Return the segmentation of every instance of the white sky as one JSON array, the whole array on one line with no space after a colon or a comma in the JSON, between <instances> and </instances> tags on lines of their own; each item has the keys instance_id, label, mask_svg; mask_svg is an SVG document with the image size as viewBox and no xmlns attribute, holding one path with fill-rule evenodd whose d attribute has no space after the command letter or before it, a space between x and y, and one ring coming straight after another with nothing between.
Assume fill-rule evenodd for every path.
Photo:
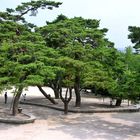
<instances>
[{"instance_id":1,"label":"white sky","mask_svg":"<svg viewBox=\"0 0 140 140\"><path fill-rule=\"evenodd\" d=\"M39 26L41 26L45 24L46 20L51 20L55 19L57 15L61 14L61 13L71 18L75 16L81 16L85 18L97 19L100 20L101 26L109 29L107 36L109 40L115 43L115 47L121 50L130 45L131 45L130 40L127 39L128 34L129 34L128 30L128 26L140 26L140 20L139 16L140 10L140 0L54 0L56 1L63 2L63 4L58 8L51 11L46 10L40 11L37 17L29 18L30 22L34 23ZM26 2L30 0L0 0L0 10L4 10L6 8L16 7L16 5L21 3L22 2Z\"/></svg>"}]
</instances>

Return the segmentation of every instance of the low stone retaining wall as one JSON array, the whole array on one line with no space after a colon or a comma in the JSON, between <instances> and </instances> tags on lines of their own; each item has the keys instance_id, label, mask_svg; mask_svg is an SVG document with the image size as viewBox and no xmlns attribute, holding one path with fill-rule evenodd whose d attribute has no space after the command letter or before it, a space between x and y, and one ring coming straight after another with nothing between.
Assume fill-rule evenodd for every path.
<instances>
[{"instance_id":1,"label":"low stone retaining wall","mask_svg":"<svg viewBox=\"0 0 140 140\"><path fill-rule=\"evenodd\" d=\"M109 112L107 113L114 112L139 112L140 110L139 108L131 107L133 108L125 108L121 107L123 108L101 108L97 109L99 108L93 109L81 109L79 108L69 109L68 112L79 113L104 113L107 112L105 113ZM47 105L37 103L29 102L20 102L21 104L30 105L40 106L49 108L61 111L64 111L64 108L57 106L59 107L55 106Z\"/></svg>"},{"instance_id":2,"label":"low stone retaining wall","mask_svg":"<svg viewBox=\"0 0 140 140\"><path fill-rule=\"evenodd\" d=\"M6 118L8 117L3 118L5 117L0 117L0 122L5 123L17 124L21 124L32 123L34 122L36 118L32 115L28 114L21 113L24 115L25 115L25 120L22 116L22 119L16 118L16 115L14 119L14 117L9 118L11 117Z\"/></svg>"}]
</instances>

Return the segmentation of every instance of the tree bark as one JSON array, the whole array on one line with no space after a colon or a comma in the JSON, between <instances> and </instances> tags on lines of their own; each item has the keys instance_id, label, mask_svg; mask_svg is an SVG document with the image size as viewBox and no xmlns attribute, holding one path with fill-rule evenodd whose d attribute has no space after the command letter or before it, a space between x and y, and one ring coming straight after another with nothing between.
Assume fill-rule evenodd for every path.
<instances>
[{"instance_id":1,"label":"tree bark","mask_svg":"<svg viewBox=\"0 0 140 140\"><path fill-rule=\"evenodd\" d=\"M52 89L54 90L55 99L59 99L60 98L59 94L60 95L59 89L57 88Z\"/></svg>"},{"instance_id":2,"label":"tree bark","mask_svg":"<svg viewBox=\"0 0 140 140\"><path fill-rule=\"evenodd\" d=\"M54 80L56 81L52 81L49 86L53 89L55 97L55 99L59 99L60 97L61 86L60 85L60 81Z\"/></svg>"},{"instance_id":3,"label":"tree bark","mask_svg":"<svg viewBox=\"0 0 140 140\"><path fill-rule=\"evenodd\" d=\"M78 76L75 77L75 82L74 87L76 99L75 105L76 107L80 107L81 105L81 101L80 88L80 77Z\"/></svg>"},{"instance_id":4,"label":"tree bark","mask_svg":"<svg viewBox=\"0 0 140 140\"><path fill-rule=\"evenodd\" d=\"M71 88L67 88L65 95L65 97L62 96L62 92L60 92L60 97L62 101L64 104L64 113L65 115L68 114L68 104L70 101L72 97L72 92ZM68 89L69 91L69 98L68 95Z\"/></svg>"},{"instance_id":5,"label":"tree bark","mask_svg":"<svg viewBox=\"0 0 140 140\"><path fill-rule=\"evenodd\" d=\"M123 99L119 98L116 100L116 102L115 106L121 106L122 100Z\"/></svg>"},{"instance_id":6,"label":"tree bark","mask_svg":"<svg viewBox=\"0 0 140 140\"><path fill-rule=\"evenodd\" d=\"M65 115L68 114L68 103L66 101L64 104L64 113Z\"/></svg>"},{"instance_id":7,"label":"tree bark","mask_svg":"<svg viewBox=\"0 0 140 140\"><path fill-rule=\"evenodd\" d=\"M13 104L12 114L15 116L17 115L18 111L18 106L20 97L22 93L23 87L21 86L19 86L17 94L15 96Z\"/></svg>"},{"instance_id":8,"label":"tree bark","mask_svg":"<svg viewBox=\"0 0 140 140\"><path fill-rule=\"evenodd\" d=\"M58 103L49 95L45 92L41 86L37 86L38 88L41 92L51 103L56 104Z\"/></svg>"}]
</instances>

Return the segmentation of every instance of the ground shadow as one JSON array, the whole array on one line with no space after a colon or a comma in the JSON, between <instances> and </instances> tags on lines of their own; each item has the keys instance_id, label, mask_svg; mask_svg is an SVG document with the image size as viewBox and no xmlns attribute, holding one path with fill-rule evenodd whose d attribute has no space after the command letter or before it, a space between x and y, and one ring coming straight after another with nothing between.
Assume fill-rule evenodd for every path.
<instances>
[{"instance_id":1,"label":"ground shadow","mask_svg":"<svg viewBox=\"0 0 140 140\"><path fill-rule=\"evenodd\" d=\"M83 139L83 140L91 138L91 139L102 138L109 140L123 140L123 139L139 135L140 129L140 123L136 123L132 126L128 125L124 125L120 123L112 123L108 121L103 120L100 118L93 115L89 115L81 114L75 118L70 119L66 119L65 116L63 120L62 118L59 123L61 124L60 126L52 129L53 130L58 130L63 131L68 134L75 138Z\"/></svg>"}]
</instances>

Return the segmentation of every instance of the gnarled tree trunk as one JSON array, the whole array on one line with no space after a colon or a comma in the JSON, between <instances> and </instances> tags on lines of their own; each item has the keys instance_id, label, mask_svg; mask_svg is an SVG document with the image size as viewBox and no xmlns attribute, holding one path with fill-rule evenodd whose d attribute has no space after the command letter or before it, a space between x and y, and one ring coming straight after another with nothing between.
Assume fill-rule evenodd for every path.
<instances>
[{"instance_id":1,"label":"gnarled tree trunk","mask_svg":"<svg viewBox=\"0 0 140 140\"><path fill-rule=\"evenodd\" d=\"M59 80L54 80L56 81L51 81L49 85L53 90L54 91L55 99L59 99L60 97L61 88L62 88Z\"/></svg>"},{"instance_id":2,"label":"gnarled tree trunk","mask_svg":"<svg viewBox=\"0 0 140 140\"><path fill-rule=\"evenodd\" d=\"M56 104L58 103L49 95L45 92L41 86L37 86L38 88L41 92L51 103Z\"/></svg>"},{"instance_id":3,"label":"gnarled tree trunk","mask_svg":"<svg viewBox=\"0 0 140 140\"><path fill-rule=\"evenodd\" d=\"M68 104L70 101L72 97L72 89L71 88L67 88L66 90L65 97L62 96L62 92L60 92L60 97L62 101L64 104L64 114L66 115L68 112ZM69 98L68 95L68 89L69 91Z\"/></svg>"},{"instance_id":4,"label":"gnarled tree trunk","mask_svg":"<svg viewBox=\"0 0 140 140\"><path fill-rule=\"evenodd\" d=\"M17 115L18 111L18 106L20 97L22 93L23 87L21 86L19 86L18 90L14 98L13 105L12 113L14 116Z\"/></svg>"}]
</instances>

